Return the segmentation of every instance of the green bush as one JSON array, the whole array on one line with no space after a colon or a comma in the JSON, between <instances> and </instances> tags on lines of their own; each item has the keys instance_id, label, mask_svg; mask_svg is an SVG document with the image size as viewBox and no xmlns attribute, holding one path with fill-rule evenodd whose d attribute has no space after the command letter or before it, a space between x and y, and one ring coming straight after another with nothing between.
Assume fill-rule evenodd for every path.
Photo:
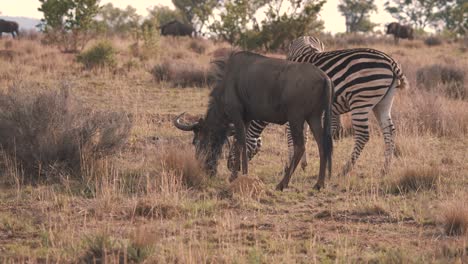
<instances>
[{"instance_id":1,"label":"green bush","mask_svg":"<svg viewBox=\"0 0 468 264\"><path fill-rule=\"evenodd\" d=\"M116 66L116 61L115 56L116 54L116 50L110 42L106 41L103 41L96 44L87 50L83 52L77 56L78 61L84 65L88 69L110 67L108 68L112 68Z\"/></svg>"}]
</instances>

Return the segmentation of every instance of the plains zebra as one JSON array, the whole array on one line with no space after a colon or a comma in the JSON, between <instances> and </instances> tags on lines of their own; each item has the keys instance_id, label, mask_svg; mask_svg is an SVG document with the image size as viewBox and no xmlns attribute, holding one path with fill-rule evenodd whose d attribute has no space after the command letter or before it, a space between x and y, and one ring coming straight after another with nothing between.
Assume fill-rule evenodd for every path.
<instances>
[{"instance_id":1,"label":"plains zebra","mask_svg":"<svg viewBox=\"0 0 468 264\"><path fill-rule=\"evenodd\" d=\"M319 39L309 36L303 36L293 41L290 45L287 59L297 62L306 62L314 64L327 73L335 86L335 98L333 106L332 129L334 135L339 125L339 115L344 113L351 112L352 124L355 134L355 144L350 158L340 174L345 175L351 171L365 145L369 139L369 128L368 121L369 115L372 109L378 121L383 133L385 145L385 161L383 171L387 172L391 164L394 148L394 126L391 117L391 110L395 88L405 89L408 84L407 80L397 62L383 52L377 50L366 48L347 49L325 52L323 51L324 45ZM256 127L266 122L260 121L251 121ZM288 134L288 149L291 150L291 140ZM232 161L233 157L229 156L228 163ZM258 136L261 134L250 133L250 135ZM258 132L264 130L257 128Z\"/></svg>"}]
</instances>

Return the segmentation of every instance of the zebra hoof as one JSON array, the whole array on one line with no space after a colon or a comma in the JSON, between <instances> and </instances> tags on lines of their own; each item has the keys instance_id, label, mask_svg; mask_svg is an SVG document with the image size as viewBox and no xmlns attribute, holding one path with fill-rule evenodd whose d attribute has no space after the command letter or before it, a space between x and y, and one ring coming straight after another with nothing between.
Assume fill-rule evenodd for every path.
<instances>
[{"instance_id":1,"label":"zebra hoof","mask_svg":"<svg viewBox=\"0 0 468 264\"><path fill-rule=\"evenodd\" d=\"M304 172L305 171L307 166L308 166L308 163L306 162L302 163L301 164L301 168Z\"/></svg>"}]
</instances>

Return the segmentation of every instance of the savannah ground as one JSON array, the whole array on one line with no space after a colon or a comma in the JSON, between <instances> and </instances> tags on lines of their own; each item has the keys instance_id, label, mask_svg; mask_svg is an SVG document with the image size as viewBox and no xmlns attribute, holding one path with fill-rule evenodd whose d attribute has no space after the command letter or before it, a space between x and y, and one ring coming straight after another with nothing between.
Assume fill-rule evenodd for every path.
<instances>
[{"instance_id":1,"label":"savannah ground","mask_svg":"<svg viewBox=\"0 0 468 264\"><path fill-rule=\"evenodd\" d=\"M175 84L177 71L187 70L182 76L207 67L219 48L227 45L198 40L165 38L159 40L157 52L140 56L129 40L113 39L112 43L118 50L115 68L84 69L73 54L63 54L53 47L41 45L39 40L24 38L18 41L0 40L0 86L4 94L23 92L32 95L68 87L76 100L95 111L119 111L131 116L133 123L130 137L122 149L87 168L77 177L62 175L59 180L31 183L21 180L26 177L14 157L3 155L0 200L0 261L9 263L118 262L176 263L468 263L468 87L468 55L466 44L458 42L429 47L420 40L393 45L391 40L363 40L355 45L346 44L350 39L323 39L328 50L349 47L371 47L384 51L400 62L410 82L409 89L396 93L393 114L397 135L397 151L392 171L386 176L379 175L383 164L383 139L373 117L370 138L351 176L340 178L336 176L350 155L353 143L351 135L335 142L333 174L321 192L313 191L319 164L316 146L309 136L307 149L310 164L305 171L298 169L292 178L289 189L279 192L274 190L287 157L287 146L283 127L271 124L263 134L263 149L250 163L250 178L233 185L229 185L225 159L221 159L217 178L205 177L193 159L192 134L178 130L170 123L177 114L186 111L193 117L204 114L207 107L209 88L189 86L182 88ZM451 67L466 77L459 94L464 94L464 98L454 97L449 84L429 83L431 91L416 78L418 69L436 64ZM160 66L164 81L155 81L154 65L162 65L176 63L172 71ZM282 54L269 54L278 57Z\"/></svg>"}]
</instances>

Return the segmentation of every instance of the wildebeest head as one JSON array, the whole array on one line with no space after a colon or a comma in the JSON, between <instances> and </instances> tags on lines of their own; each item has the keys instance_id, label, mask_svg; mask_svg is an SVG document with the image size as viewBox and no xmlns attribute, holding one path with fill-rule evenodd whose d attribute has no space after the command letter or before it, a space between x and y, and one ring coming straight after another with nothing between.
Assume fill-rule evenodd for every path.
<instances>
[{"instance_id":1,"label":"wildebeest head","mask_svg":"<svg viewBox=\"0 0 468 264\"><path fill-rule=\"evenodd\" d=\"M399 24L395 22L393 22L387 25L387 29L386 34L397 34L398 30Z\"/></svg>"},{"instance_id":2,"label":"wildebeest head","mask_svg":"<svg viewBox=\"0 0 468 264\"><path fill-rule=\"evenodd\" d=\"M185 113L183 113L176 117L173 122L174 126L183 131L191 131L194 133L192 143L195 148L195 154L196 158L204 163L205 170L211 175L215 175L217 170L217 163L223 146L227 138L228 134L233 134L229 132L231 130L229 125L225 122L213 125L209 120L214 119L210 116L217 113L210 113L210 110L207 115L207 120L201 118L196 122L188 123L184 123L180 120Z\"/></svg>"}]
</instances>

